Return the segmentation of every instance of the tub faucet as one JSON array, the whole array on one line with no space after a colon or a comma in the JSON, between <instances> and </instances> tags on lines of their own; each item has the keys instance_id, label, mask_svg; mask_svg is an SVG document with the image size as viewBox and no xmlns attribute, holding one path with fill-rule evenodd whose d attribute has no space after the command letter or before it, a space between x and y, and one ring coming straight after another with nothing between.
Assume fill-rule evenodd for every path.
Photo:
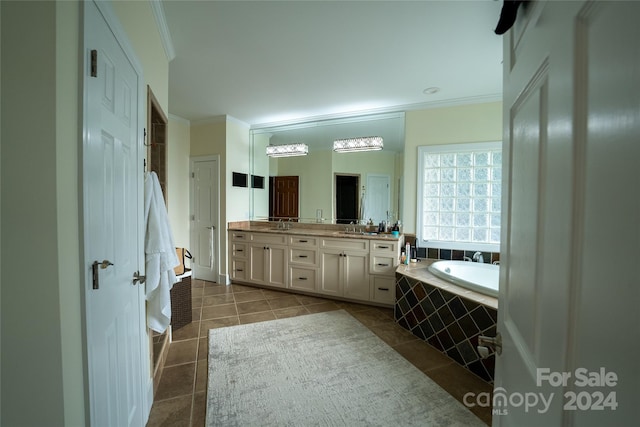
<instances>
[{"instance_id":1,"label":"tub faucet","mask_svg":"<svg viewBox=\"0 0 640 427\"><path fill-rule=\"evenodd\" d=\"M484 261L483 254L479 251L478 251L474 253L473 257L473 261L480 263L484 263Z\"/></svg>"}]
</instances>

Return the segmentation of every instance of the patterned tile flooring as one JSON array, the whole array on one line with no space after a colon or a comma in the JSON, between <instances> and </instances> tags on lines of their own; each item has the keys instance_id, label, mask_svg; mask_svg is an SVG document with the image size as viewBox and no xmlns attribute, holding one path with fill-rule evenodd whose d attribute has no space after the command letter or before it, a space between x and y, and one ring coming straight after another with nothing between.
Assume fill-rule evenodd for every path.
<instances>
[{"instance_id":1,"label":"patterned tile flooring","mask_svg":"<svg viewBox=\"0 0 640 427\"><path fill-rule=\"evenodd\" d=\"M376 307L241 285L226 286L200 280L192 280L193 322L174 332L156 394L147 427L166 426L204 426L206 405L208 330L227 326L265 321L333 310L343 309L351 314L389 345L458 400L461 401L466 392L492 392L492 386L460 366L453 360L394 323L393 309ZM491 408L474 407L473 412L488 425L491 425Z\"/></svg>"}]
</instances>

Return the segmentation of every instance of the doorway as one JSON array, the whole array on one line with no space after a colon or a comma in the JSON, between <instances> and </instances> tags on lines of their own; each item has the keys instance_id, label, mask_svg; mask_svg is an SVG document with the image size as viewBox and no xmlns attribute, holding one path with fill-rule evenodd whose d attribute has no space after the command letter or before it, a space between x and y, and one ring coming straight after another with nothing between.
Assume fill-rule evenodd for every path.
<instances>
[{"instance_id":1,"label":"doorway","mask_svg":"<svg viewBox=\"0 0 640 427\"><path fill-rule=\"evenodd\" d=\"M202 156L191 158L190 166L191 174L191 217L190 244L192 256L191 263L193 278L214 282L219 282L219 251L218 253L220 235L219 228L219 156Z\"/></svg>"},{"instance_id":2,"label":"doorway","mask_svg":"<svg viewBox=\"0 0 640 427\"><path fill-rule=\"evenodd\" d=\"M147 149L147 157L149 160L148 170L156 172L165 201L165 205L168 206L167 185L168 180L167 175L167 160L168 120L166 115L162 109L149 85L147 87L147 125L145 145Z\"/></svg>"},{"instance_id":3,"label":"doorway","mask_svg":"<svg viewBox=\"0 0 640 427\"><path fill-rule=\"evenodd\" d=\"M393 215L390 211L391 202L390 191L390 175L368 174L365 195L365 215L362 219L366 220L370 219L376 224L382 221L394 220Z\"/></svg>"},{"instance_id":4,"label":"doorway","mask_svg":"<svg viewBox=\"0 0 640 427\"><path fill-rule=\"evenodd\" d=\"M359 218L359 194L360 176L349 174L335 174L335 198L336 214L335 216L337 224L348 224L352 222L357 225Z\"/></svg>"},{"instance_id":5,"label":"doorway","mask_svg":"<svg viewBox=\"0 0 640 427\"><path fill-rule=\"evenodd\" d=\"M283 219L297 221L299 216L299 176L275 176L269 178L269 220L276 220Z\"/></svg>"}]
</instances>

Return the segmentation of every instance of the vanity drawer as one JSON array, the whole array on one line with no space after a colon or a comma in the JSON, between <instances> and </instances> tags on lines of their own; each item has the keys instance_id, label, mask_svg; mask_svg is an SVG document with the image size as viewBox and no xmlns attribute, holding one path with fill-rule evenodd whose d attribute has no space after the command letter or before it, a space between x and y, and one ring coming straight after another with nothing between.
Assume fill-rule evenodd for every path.
<instances>
[{"instance_id":1,"label":"vanity drawer","mask_svg":"<svg viewBox=\"0 0 640 427\"><path fill-rule=\"evenodd\" d=\"M249 241L250 239L250 233L247 232L233 231L230 234L230 239L233 241Z\"/></svg>"},{"instance_id":2,"label":"vanity drawer","mask_svg":"<svg viewBox=\"0 0 640 427\"><path fill-rule=\"evenodd\" d=\"M346 238L342 239L328 238L322 238L321 243L320 242L322 248L339 249L346 250L369 251L369 241L365 240L354 239Z\"/></svg>"},{"instance_id":3,"label":"vanity drawer","mask_svg":"<svg viewBox=\"0 0 640 427\"><path fill-rule=\"evenodd\" d=\"M233 259L231 262L231 273L232 279L241 280L246 280L247 276L247 261L239 259Z\"/></svg>"},{"instance_id":4,"label":"vanity drawer","mask_svg":"<svg viewBox=\"0 0 640 427\"><path fill-rule=\"evenodd\" d=\"M318 269L306 268L290 267L289 271L290 271L289 283L290 288L295 289L310 291L315 291L318 273Z\"/></svg>"},{"instance_id":5,"label":"vanity drawer","mask_svg":"<svg viewBox=\"0 0 640 427\"><path fill-rule=\"evenodd\" d=\"M318 257L318 251L310 249L303 249L291 248L289 251L289 262L291 263L307 265L317 265Z\"/></svg>"},{"instance_id":6,"label":"vanity drawer","mask_svg":"<svg viewBox=\"0 0 640 427\"><path fill-rule=\"evenodd\" d=\"M290 246L301 247L318 247L318 243L319 239L318 237L298 236L289 236L288 242Z\"/></svg>"},{"instance_id":7,"label":"vanity drawer","mask_svg":"<svg viewBox=\"0 0 640 427\"><path fill-rule=\"evenodd\" d=\"M271 233L251 233L251 241L258 243L285 244L287 243L287 236L279 234Z\"/></svg>"},{"instance_id":8,"label":"vanity drawer","mask_svg":"<svg viewBox=\"0 0 640 427\"><path fill-rule=\"evenodd\" d=\"M375 240L371 242L371 252L378 252L394 254L398 253L399 243L398 241L379 241Z\"/></svg>"},{"instance_id":9,"label":"vanity drawer","mask_svg":"<svg viewBox=\"0 0 640 427\"><path fill-rule=\"evenodd\" d=\"M395 304L395 277L371 276L372 296L373 301L386 304Z\"/></svg>"},{"instance_id":10,"label":"vanity drawer","mask_svg":"<svg viewBox=\"0 0 640 427\"><path fill-rule=\"evenodd\" d=\"M395 256L381 256L376 254L372 254L370 258L370 274L375 274L394 275L395 269L397 265Z\"/></svg>"},{"instance_id":11,"label":"vanity drawer","mask_svg":"<svg viewBox=\"0 0 640 427\"><path fill-rule=\"evenodd\" d=\"M232 242L232 257L235 258L246 258L248 254L247 245L247 243L244 243Z\"/></svg>"}]
</instances>

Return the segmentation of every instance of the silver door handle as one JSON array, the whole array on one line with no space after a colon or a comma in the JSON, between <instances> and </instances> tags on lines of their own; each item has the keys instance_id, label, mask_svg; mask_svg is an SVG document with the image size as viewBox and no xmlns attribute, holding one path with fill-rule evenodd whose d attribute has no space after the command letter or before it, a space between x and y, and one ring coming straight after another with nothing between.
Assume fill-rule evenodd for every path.
<instances>
[{"instance_id":1,"label":"silver door handle","mask_svg":"<svg viewBox=\"0 0 640 427\"><path fill-rule=\"evenodd\" d=\"M208 227L205 228L212 230L215 230L215 226L210 226Z\"/></svg>"},{"instance_id":2,"label":"silver door handle","mask_svg":"<svg viewBox=\"0 0 640 427\"><path fill-rule=\"evenodd\" d=\"M142 275L139 274L139 271L137 271L133 273L133 285L137 285L139 281L140 284L144 284L146 280L146 276Z\"/></svg>"}]
</instances>

